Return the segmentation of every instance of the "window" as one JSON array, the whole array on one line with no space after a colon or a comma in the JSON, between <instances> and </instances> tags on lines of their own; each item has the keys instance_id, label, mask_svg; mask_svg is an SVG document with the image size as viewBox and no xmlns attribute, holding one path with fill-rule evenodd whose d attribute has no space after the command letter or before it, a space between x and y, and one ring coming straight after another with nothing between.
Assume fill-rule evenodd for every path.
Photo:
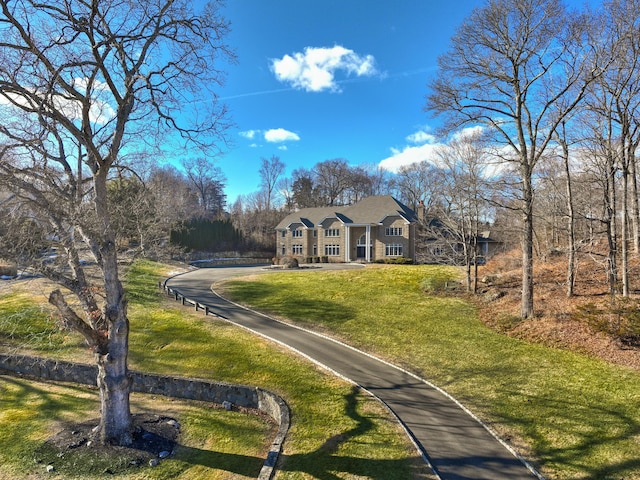
<instances>
[{"instance_id":1,"label":"window","mask_svg":"<svg viewBox=\"0 0 640 480\"><path fill-rule=\"evenodd\" d=\"M286 230L282 230L281 233L281 237L284 237L282 238L286 237Z\"/></svg>"},{"instance_id":2,"label":"window","mask_svg":"<svg viewBox=\"0 0 640 480\"><path fill-rule=\"evenodd\" d=\"M385 231L385 235L388 236L402 236L403 234L403 228L401 227L386 227Z\"/></svg>"},{"instance_id":3,"label":"window","mask_svg":"<svg viewBox=\"0 0 640 480\"><path fill-rule=\"evenodd\" d=\"M403 254L403 246L400 244L386 244L385 247L385 256L402 256Z\"/></svg>"},{"instance_id":4,"label":"window","mask_svg":"<svg viewBox=\"0 0 640 480\"><path fill-rule=\"evenodd\" d=\"M340 235L340 230L336 228L332 229L325 229L325 237L339 237Z\"/></svg>"},{"instance_id":5,"label":"window","mask_svg":"<svg viewBox=\"0 0 640 480\"><path fill-rule=\"evenodd\" d=\"M338 245L325 245L324 249L325 251L325 255L328 256L339 256L340 254L340 246Z\"/></svg>"},{"instance_id":6,"label":"window","mask_svg":"<svg viewBox=\"0 0 640 480\"><path fill-rule=\"evenodd\" d=\"M292 245L292 254L297 255L302 255L303 249L303 248L302 244L296 244Z\"/></svg>"},{"instance_id":7,"label":"window","mask_svg":"<svg viewBox=\"0 0 640 480\"><path fill-rule=\"evenodd\" d=\"M283 256L286 255L286 248L284 244L281 247L281 253Z\"/></svg>"},{"instance_id":8,"label":"window","mask_svg":"<svg viewBox=\"0 0 640 480\"><path fill-rule=\"evenodd\" d=\"M296 230L292 230L292 237L297 238L301 238L303 235L302 229L294 229Z\"/></svg>"}]
</instances>

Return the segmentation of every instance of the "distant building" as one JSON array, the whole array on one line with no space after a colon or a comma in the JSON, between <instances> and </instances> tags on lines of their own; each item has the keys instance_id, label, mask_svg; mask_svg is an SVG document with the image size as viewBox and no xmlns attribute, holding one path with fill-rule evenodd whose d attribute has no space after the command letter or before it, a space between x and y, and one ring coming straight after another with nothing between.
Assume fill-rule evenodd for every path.
<instances>
[{"instance_id":1,"label":"distant building","mask_svg":"<svg viewBox=\"0 0 640 480\"><path fill-rule=\"evenodd\" d=\"M406 258L415 259L416 230L418 219L414 211L389 195L385 196L370 196L351 206L306 208L290 214L276 226L277 257L290 256L313 258L325 257L329 262L350 262L354 261L369 262L388 259Z\"/></svg>"}]
</instances>

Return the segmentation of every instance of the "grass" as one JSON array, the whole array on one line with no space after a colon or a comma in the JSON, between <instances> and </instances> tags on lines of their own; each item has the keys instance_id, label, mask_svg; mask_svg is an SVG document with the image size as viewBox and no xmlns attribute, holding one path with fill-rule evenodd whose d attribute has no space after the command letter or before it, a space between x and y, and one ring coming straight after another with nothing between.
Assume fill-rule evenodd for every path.
<instances>
[{"instance_id":1,"label":"grass","mask_svg":"<svg viewBox=\"0 0 640 480\"><path fill-rule=\"evenodd\" d=\"M455 276L456 270L432 266L372 266L358 271L325 271L283 272L255 277L249 281L235 280L225 284L226 294L258 309L309 327L329 331L353 344L412 370L448 391L486 421L504 438L510 439L522 453L533 460L549 479L640 479L640 413L636 407L640 399L640 373L578 354L549 348L506 337L487 328L478 318L473 306L459 298L434 296L425 293L428 277Z\"/></svg>"},{"instance_id":2,"label":"grass","mask_svg":"<svg viewBox=\"0 0 640 480\"><path fill-rule=\"evenodd\" d=\"M272 433L273 426L259 417L203 407L195 403L137 394L132 394L132 410L138 413L153 412L179 417L185 434L180 437L180 446L171 461L161 462L157 468L137 470L129 475L109 475L110 478L145 479L203 478L212 479L230 478L229 471L243 477L255 477L261 467L266 438ZM18 479L44 472L46 465L38 463L39 453L45 439L64 425L96 417L99 407L96 392L80 387L45 384L12 377L0 377L0 444L4 446L0 451L0 478ZM55 462L56 472L46 477L53 479L84 478L105 478L94 471L104 471L110 464L103 464L90 454L82 455L65 455Z\"/></svg>"},{"instance_id":3,"label":"grass","mask_svg":"<svg viewBox=\"0 0 640 480\"><path fill-rule=\"evenodd\" d=\"M285 397L293 412L292 426L284 446L278 479L356 479L403 480L429 477L429 472L393 418L379 403L352 386L319 370L313 365L266 341L221 321L203 317L161 295L157 289L157 279L169 272L164 266L150 262L138 262L128 271L126 288L129 296L130 338L130 367L135 370L262 386ZM184 426L180 442L183 446L178 455L155 469L148 469L122 478L205 478L219 479L254 478L266 454L270 426L253 417L216 410L192 403L136 395L135 408L159 411L176 410ZM0 444L7 445L10 438L13 446L9 449L0 449L0 478L23 478L42 467L34 465L30 453L59 427L61 421L78 421L97 416L96 393L82 388L44 385L0 376ZM29 347L34 352L59 358L77 358L78 352L67 345L77 346L78 338L57 332L64 337L59 348L47 350L36 344ZM0 318L13 307L14 294L8 294L0 302ZM14 328L3 324L0 335ZM92 361L87 352L84 361ZM17 342L26 344L26 337Z\"/></svg>"},{"instance_id":4,"label":"grass","mask_svg":"<svg viewBox=\"0 0 640 480\"><path fill-rule=\"evenodd\" d=\"M56 325L50 313L45 309L31 301L31 297L25 293L20 294L6 294L0 296L0 303L2 307L2 315L0 315L0 343L4 348L23 351L34 348L41 352L54 352L64 348L65 336Z\"/></svg>"}]
</instances>

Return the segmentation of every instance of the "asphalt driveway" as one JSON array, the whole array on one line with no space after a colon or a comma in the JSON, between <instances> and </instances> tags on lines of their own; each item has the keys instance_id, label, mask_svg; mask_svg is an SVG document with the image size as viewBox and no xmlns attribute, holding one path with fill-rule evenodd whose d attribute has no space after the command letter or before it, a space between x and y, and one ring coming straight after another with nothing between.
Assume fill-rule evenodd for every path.
<instances>
[{"instance_id":1,"label":"asphalt driveway","mask_svg":"<svg viewBox=\"0 0 640 480\"><path fill-rule=\"evenodd\" d=\"M220 297L211 288L215 282L234 276L267 272L265 267L227 267L199 269L168 279L167 286L188 298L196 301L224 319L284 345L340 376L366 389L387 405L401 421L437 476L443 479L460 480L508 480L542 478L455 400L429 383L403 370L329 338L277 321L259 313L243 308Z\"/></svg>"}]
</instances>

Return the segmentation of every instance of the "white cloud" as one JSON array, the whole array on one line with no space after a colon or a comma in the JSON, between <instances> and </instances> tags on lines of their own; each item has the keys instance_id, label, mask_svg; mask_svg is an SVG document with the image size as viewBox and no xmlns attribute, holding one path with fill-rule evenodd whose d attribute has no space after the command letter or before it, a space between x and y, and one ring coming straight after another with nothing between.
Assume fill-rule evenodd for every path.
<instances>
[{"instance_id":1,"label":"white cloud","mask_svg":"<svg viewBox=\"0 0 640 480\"><path fill-rule=\"evenodd\" d=\"M407 136L405 140L411 144L400 148L391 148L392 155L382 160L379 164L380 168L397 173L401 167L420 162L431 161L434 157L434 150L442 147L442 144L437 142L436 137L428 132L426 128L417 131Z\"/></svg>"},{"instance_id":2,"label":"white cloud","mask_svg":"<svg viewBox=\"0 0 640 480\"><path fill-rule=\"evenodd\" d=\"M418 144L431 143L435 141L436 137L424 130L420 130L406 137L407 141L414 144Z\"/></svg>"},{"instance_id":3,"label":"white cloud","mask_svg":"<svg viewBox=\"0 0 640 480\"><path fill-rule=\"evenodd\" d=\"M264 138L267 142L278 143L289 141L299 141L300 137L295 133L281 128L267 130L264 134Z\"/></svg>"},{"instance_id":4,"label":"white cloud","mask_svg":"<svg viewBox=\"0 0 640 480\"><path fill-rule=\"evenodd\" d=\"M104 125L114 118L116 113L113 107L107 102L108 96L108 89L105 83L96 81L92 86L94 94L90 100L89 117L90 121L100 125ZM51 95L47 93L47 101L50 101L54 108L63 115L72 120L81 120L83 115L83 106L80 102L55 93ZM0 105L13 106L21 106L31 108L36 108L33 104L33 97L41 96L38 91L31 89L29 94L22 95L10 93L6 93L0 97ZM71 80L72 86L82 92L86 89L88 83L87 79L75 78Z\"/></svg>"},{"instance_id":5,"label":"white cloud","mask_svg":"<svg viewBox=\"0 0 640 480\"><path fill-rule=\"evenodd\" d=\"M486 129L481 126L474 126L472 127L467 127L461 130L454 133L452 138L456 140L463 139L467 137L474 137L480 135Z\"/></svg>"},{"instance_id":6,"label":"white cloud","mask_svg":"<svg viewBox=\"0 0 640 480\"><path fill-rule=\"evenodd\" d=\"M344 71L347 75L368 76L376 74L375 61L373 55L360 56L352 50L337 45L331 48L321 47L306 47L303 52L297 52L292 55L285 55L280 59L271 59L271 68L278 80L290 84L295 88L302 89L307 91L318 92L325 90L340 91L335 76L337 72Z\"/></svg>"},{"instance_id":7,"label":"white cloud","mask_svg":"<svg viewBox=\"0 0 640 480\"><path fill-rule=\"evenodd\" d=\"M438 166L439 162L439 156L437 152L449 148L449 143L438 142L436 137L428 133L427 128L413 133L409 135L405 138L406 142L417 145L406 145L401 148L391 148L391 155L379 162L379 167L391 172L396 173L403 167L416 163L425 162ZM480 126L468 127L453 133L450 138L452 140L458 140L474 136L481 134L484 128ZM504 169L504 163L488 163L485 170L485 175L490 176L494 175ZM508 156L508 151L496 156L496 158Z\"/></svg>"},{"instance_id":8,"label":"white cloud","mask_svg":"<svg viewBox=\"0 0 640 480\"><path fill-rule=\"evenodd\" d=\"M243 131L239 132L239 135L245 138L250 140L254 139L257 134L259 134L259 131L257 130L246 130L248 131Z\"/></svg>"},{"instance_id":9,"label":"white cloud","mask_svg":"<svg viewBox=\"0 0 640 480\"><path fill-rule=\"evenodd\" d=\"M427 143L427 144L416 146L406 146L402 149L391 148L392 155L382 160L379 164L379 167L397 174L401 167L415 163L431 161L434 157L433 151L442 146L442 144L436 143Z\"/></svg>"}]
</instances>

